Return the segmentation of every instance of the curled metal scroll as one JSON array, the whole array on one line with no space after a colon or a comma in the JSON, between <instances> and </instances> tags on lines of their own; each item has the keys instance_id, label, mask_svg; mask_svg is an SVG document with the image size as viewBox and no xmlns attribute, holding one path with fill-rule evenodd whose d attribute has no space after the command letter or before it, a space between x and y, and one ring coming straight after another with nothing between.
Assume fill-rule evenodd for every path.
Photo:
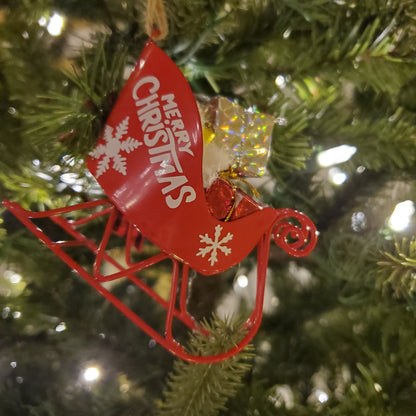
<instances>
[{"instance_id":1,"label":"curled metal scroll","mask_svg":"<svg viewBox=\"0 0 416 416\"><path fill-rule=\"evenodd\" d=\"M314 224L307 216L297 211L286 208L277 210L279 214L277 219L272 229L272 235L276 244L289 254L296 257L302 257L308 255L314 248L316 246L318 233Z\"/></svg>"}]
</instances>

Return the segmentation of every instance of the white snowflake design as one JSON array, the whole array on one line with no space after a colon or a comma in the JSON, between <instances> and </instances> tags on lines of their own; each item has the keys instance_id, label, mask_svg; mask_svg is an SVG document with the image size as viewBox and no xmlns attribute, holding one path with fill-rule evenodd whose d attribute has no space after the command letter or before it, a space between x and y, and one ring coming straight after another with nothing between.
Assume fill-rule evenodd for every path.
<instances>
[{"instance_id":1,"label":"white snowflake design","mask_svg":"<svg viewBox=\"0 0 416 416\"><path fill-rule=\"evenodd\" d=\"M98 161L96 176L97 178L107 171L110 167L111 159L113 162L112 167L118 172L124 175L127 175L126 162L126 157L119 154L123 151L128 154L141 145L142 143L130 137L122 138L127 135L129 118L128 116L118 124L115 130L115 134L113 136L113 127L106 125L104 131L104 139L107 144L99 144L89 155L95 159L99 159L104 154L104 158Z\"/></svg>"},{"instance_id":2,"label":"white snowflake design","mask_svg":"<svg viewBox=\"0 0 416 416\"><path fill-rule=\"evenodd\" d=\"M220 241L220 236L223 228L221 225L217 225L215 228L214 240L209 237L208 234L203 235L199 235L201 243L205 243L207 246L203 248L199 248L197 256L205 257L208 253L212 253L211 254L208 260L212 267L218 260L217 255L218 249L227 256L231 253L231 249L224 244L233 239L233 234L229 233L224 237Z\"/></svg>"}]
</instances>

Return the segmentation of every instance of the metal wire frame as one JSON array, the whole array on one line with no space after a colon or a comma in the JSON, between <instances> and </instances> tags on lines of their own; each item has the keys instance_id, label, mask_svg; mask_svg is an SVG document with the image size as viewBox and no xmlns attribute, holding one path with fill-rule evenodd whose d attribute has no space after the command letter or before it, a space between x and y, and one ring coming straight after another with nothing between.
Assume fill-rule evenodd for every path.
<instances>
[{"instance_id":1,"label":"metal wire frame","mask_svg":"<svg viewBox=\"0 0 416 416\"><path fill-rule=\"evenodd\" d=\"M111 234L118 231L115 226L120 214L112 203L108 200L98 200L42 212L33 212L23 209L19 204L3 200L4 205L37 237L52 251L135 324L170 352L187 361L197 363L209 363L218 362L233 356L239 352L249 343L256 333L261 322L271 230L263 236L258 244L257 257L257 293L255 306L250 316L245 323L247 333L241 341L229 350L216 355L206 356L200 356L189 354L172 335L172 327L174 318L178 319L192 330L200 331L209 336L208 332L200 326L188 312L186 306L188 293L189 273L189 267L183 263L181 279L179 277L180 273L179 260L162 252L146 259L136 262L131 261L130 254L140 232L133 224L123 224L124 231L120 231L118 235L125 233L125 260L128 267L123 266L106 252L107 247ZM103 283L117 279L124 276L159 304L166 309L166 315L163 336L148 324L111 292L103 286ZM168 259L172 262L172 276L169 302L164 300L149 286L134 273ZM107 214L108 219L104 229L104 234L99 244L82 234L77 228ZM74 239L72 240L53 241L33 221L40 218L48 218L58 225ZM83 247L87 248L95 254L95 258L92 269L92 273L78 263L62 249L69 247ZM68 220L63 215L76 211L92 209L93 207L100 210L76 220ZM118 271L109 275L102 275L101 270L102 262L107 262L114 266ZM176 304L179 283L180 284L178 308Z\"/></svg>"}]
</instances>

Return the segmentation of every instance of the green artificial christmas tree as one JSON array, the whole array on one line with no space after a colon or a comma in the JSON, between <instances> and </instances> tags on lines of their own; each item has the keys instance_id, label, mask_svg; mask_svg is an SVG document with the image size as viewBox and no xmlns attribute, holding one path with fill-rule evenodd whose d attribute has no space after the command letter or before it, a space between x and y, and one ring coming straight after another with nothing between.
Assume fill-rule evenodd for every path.
<instances>
[{"instance_id":1,"label":"green artificial christmas tree","mask_svg":"<svg viewBox=\"0 0 416 416\"><path fill-rule=\"evenodd\" d=\"M351 415L414 416L416 397L416 3L408 0L174 0L164 2L136 0L3 0L0 9L0 196L33 211L42 211L106 197L86 167L86 162L151 31L159 30L159 45L182 71L196 95L228 97L244 107L274 116L275 123L266 176L252 182L265 204L277 208L291 207L311 217L320 232L317 247L308 257L296 259L271 244L262 323L251 344L238 355L218 363L193 364L174 357L119 312L31 234L7 209L0 207L0 416L48 416L231 415L346 416ZM255 303L256 257L251 255L240 264L216 277L192 275L188 310L212 335L175 328L188 351L205 356L232 348L245 335L244 321ZM105 287L156 328L163 324L163 312L127 279L107 282ZM140 275L163 300L169 297L171 278L169 265L161 262ZM76 253L78 264L90 264L91 253ZM100 224L89 227L89 233L99 239L104 229ZM57 240L62 233L55 225L42 223ZM114 257L123 257L118 245L108 247ZM143 253L153 255L153 246L144 243Z\"/></svg>"}]
</instances>

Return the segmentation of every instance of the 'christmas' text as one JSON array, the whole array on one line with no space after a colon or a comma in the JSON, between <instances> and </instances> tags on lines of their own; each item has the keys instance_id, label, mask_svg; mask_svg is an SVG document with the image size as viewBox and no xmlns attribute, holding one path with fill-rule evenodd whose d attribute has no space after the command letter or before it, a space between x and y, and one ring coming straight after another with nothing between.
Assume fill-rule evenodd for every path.
<instances>
[{"instance_id":1,"label":"'christmas' text","mask_svg":"<svg viewBox=\"0 0 416 416\"><path fill-rule=\"evenodd\" d=\"M175 97L172 93L159 96L157 92L161 86L159 80L153 76L146 76L136 83L132 91L132 96L138 109L137 114L144 136L144 142L148 149L150 163L155 165L154 173L159 183L165 185L161 191L168 207L173 209L179 207L184 200L187 204L195 200L196 193L193 187L189 186L187 177L183 174L183 170L178 158L177 150L188 154L194 157L191 147L191 141L183 123L182 116L175 101Z\"/></svg>"}]
</instances>

